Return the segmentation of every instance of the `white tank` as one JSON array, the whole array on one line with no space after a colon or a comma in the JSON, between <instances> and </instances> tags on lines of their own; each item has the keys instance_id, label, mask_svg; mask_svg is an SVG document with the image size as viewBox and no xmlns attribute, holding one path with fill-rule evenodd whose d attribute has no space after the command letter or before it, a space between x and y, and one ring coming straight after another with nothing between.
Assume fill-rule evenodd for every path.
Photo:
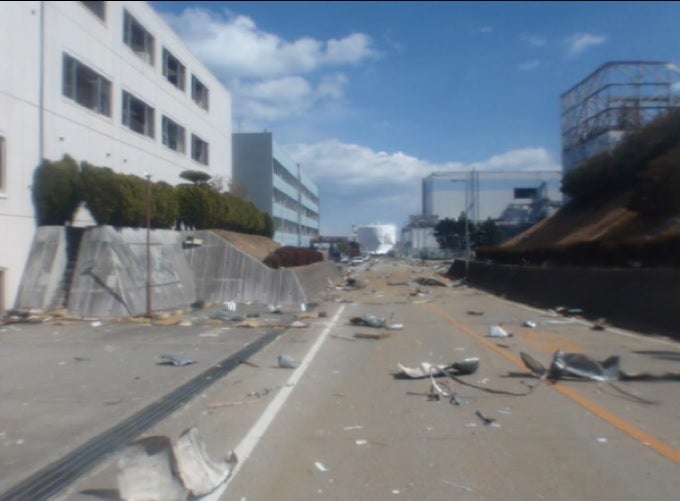
<instances>
[{"instance_id":1,"label":"white tank","mask_svg":"<svg viewBox=\"0 0 680 501\"><path fill-rule=\"evenodd\" d=\"M362 252L379 255L388 253L396 244L397 229L396 225L384 224L377 224L373 225L360 226L356 228L357 241L361 248Z\"/></svg>"}]
</instances>

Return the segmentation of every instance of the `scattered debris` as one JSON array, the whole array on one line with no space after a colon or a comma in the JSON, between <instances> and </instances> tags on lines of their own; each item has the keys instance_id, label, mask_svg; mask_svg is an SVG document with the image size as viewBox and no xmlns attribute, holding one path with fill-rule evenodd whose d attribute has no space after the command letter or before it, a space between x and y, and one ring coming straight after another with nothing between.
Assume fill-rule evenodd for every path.
<instances>
[{"instance_id":1,"label":"scattered debris","mask_svg":"<svg viewBox=\"0 0 680 501\"><path fill-rule=\"evenodd\" d=\"M424 286L436 286L447 287L447 284L439 280L433 279L434 278L419 277L412 281L413 283Z\"/></svg>"},{"instance_id":2,"label":"scattered debris","mask_svg":"<svg viewBox=\"0 0 680 501\"><path fill-rule=\"evenodd\" d=\"M485 426L496 427L500 427L500 424L493 418L491 418L484 416L480 410L476 410L475 415L477 416L481 419Z\"/></svg>"},{"instance_id":3,"label":"scattered debris","mask_svg":"<svg viewBox=\"0 0 680 501\"><path fill-rule=\"evenodd\" d=\"M305 328L309 327L309 324L307 324L298 320L296 320L289 324L288 327L293 328Z\"/></svg>"},{"instance_id":4,"label":"scattered debris","mask_svg":"<svg viewBox=\"0 0 680 501\"><path fill-rule=\"evenodd\" d=\"M260 368L260 366L256 364L246 360L239 360L239 364L247 365L256 368Z\"/></svg>"},{"instance_id":5,"label":"scattered debris","mask_svg":"<svg viewBox=\"0 0 680 501\"><path fill-rule=\"evenodd\" d=\"M470 310L466 312L468 313L466 314L473 316L482 316L486 313L482 311L478 311Z\"/></svg>"},{"instance_id":6,"label":"scattered debris","mask_svg":"<svg viewBox=\"0 0 680 501\"><path fill-rule=\"evenodd\" d=\"M157 364L160 365L171 365L179 367L190 365L196 363L196 361L190 358L172 355L161 355L160 358L164 361Z\"/></svg>"},{"instance_id":7,"label":"scattered debris","mask_svg":"<svg viewBox=\"0 0 680 501\"><path fill-rule=\"evenodd\" d=\"M355 332L354 337L360 339L365 339L378 340L386 338L392 335L388 332L381 332L379 333L356 333Z\"/></svg>"},{"instance_id":8,"label":"scattered debris","mask_svg":"<svg viewBox=\"0 0 680 501\"><path fill-rule=\"evenodd\" d=\"M152 322L156 326L172 326L180 324L183 320L183 312L176 312L175 314L167 316L166 318L161 318Z\"/></svg>"},{"instance_id":9,"label":"scattered debris","mask_svg":"<svg viewBox=\"0 0 680 501\"><path fill-rule=\"evenodd\" d=\"M102 325L102 322L98 321L94 321L96 322L92 322L91 325L93 327L98 327Z\"/></svg>"},{"instance_id":10,"label":"scattered debris","mask_svg":"<svg viewBox=\"0 0 680 501\"><path fill-rule=\"evenodd\" d=\"M328 472L329 471L322 463L317 461L317 462L314 463L315 467L320 471L324 472Z\"/></svg>"},{"instance_id":11,"label":"scattered debris","mask_svg":"<svg viewBox=\"0 0 680 501\"><path fill-rule=\"evenodd\" d=\"M142 499L150 501L159 501L171 499L200 499L204 496L217 490L221 485L225 485L235 468L238 459L232 450L224 460L216 462L207 457L205 442L194 426L184 431L174 445L168 436L153 436L140 439L126 446L121 453L117 462L118 471L117 475L118 493L120 499Z\"/></svg>"},{"instance_id":12,"label":"scattered debris","mask_svg":"<svg viewBox=\"0 0 680 501\"><path fill-rule=\"evenodd\" d=\"M387 320L384 318L378 317L374 315L366 315L359 317L352 317L349 321L351 325L356 325L368 327L381 328L385 327Z\"/></svg>"},{"instance_id":13,"label":"scattered debris","mask_svg":"<svg viewBox=\"0 0 680 501\"><path fill-rule=\"evenodd\" d=\"M279 354L278 359L278 364L279 368L293 369L298 367L299 363L295 361L289 356L281 354Z\"/></svg>"},{"instance_id":14,"label":"scattered debris","mask_svg":"<svg viewBox=\"0 0 680 501\"><path fill-rule=\"evenodd\" d=\"M513 333L509 332L504 329L499 325L492 325L489 330L489 336L492 337L501 338L512 337Z\"/></svg>"},{"instance_id":15,"label":"scattered debris","mask_svg":"<svg viewBox=\"0 0 680 501\"><path fill-rule=\"evenodd\" d=\"M356 441L355 439L355 444L358 445L364 445L368 444L368 441L364 439L357 439Z\"/></svg>"},{"instance_id":16,"label":"scattered debris","mask_svg":"<svg viewBox=\"0 0 680 501\"><path fill-rule=\"evenodd\" d=\"M410 368L398 363L399 372L394 373L394 377L401 378L419 379L429 377L432 375L467 375L476 372L479 366L479 358L475 357L469 357L459 362L455 362L451 364L446 364L434 365L427 362L422 362L419 367Z\"/></svg>"},{"instance_id":17,"label":"scattered debris","mask_svg":"<svg viewBox=\"0 0 680 501\"><path fill-rule=\"evenodd\" d=\"M523 323L524 328L525 327L532 328L536 328L537 326L536 322L529 320L528 320Z\"/></svg>"}]
</instances>

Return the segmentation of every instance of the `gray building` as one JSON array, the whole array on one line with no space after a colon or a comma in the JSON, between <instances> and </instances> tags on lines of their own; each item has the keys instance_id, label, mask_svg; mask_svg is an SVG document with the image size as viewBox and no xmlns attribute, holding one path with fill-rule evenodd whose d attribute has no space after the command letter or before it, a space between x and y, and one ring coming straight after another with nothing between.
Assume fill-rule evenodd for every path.
<instances>
[{"instance_id":1,"label":"gray building","mask_svg":"<svg viewBox=\"0 0 680 501\"><path fill-rule=\"evenodd\" d=\"M310 241L319 237L319 194L317 185L302 172L300 165L295 163L274 141L271 132L232 134L232 187L239 195L253 203L258 209L271 215L274 221L275 229L274 240L283 245L309 247Z\"/></svg>"}]
</instances>

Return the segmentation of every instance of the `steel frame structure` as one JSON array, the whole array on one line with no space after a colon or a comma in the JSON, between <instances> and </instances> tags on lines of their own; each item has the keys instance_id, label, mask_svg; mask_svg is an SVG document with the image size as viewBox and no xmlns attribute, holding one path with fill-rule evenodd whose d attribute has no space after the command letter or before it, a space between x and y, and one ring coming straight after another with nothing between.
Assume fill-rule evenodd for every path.
<instances>
[{"instance_id":1,"label":"steel frame structure","mask_svg":"<svg viewBox=\"0 0 680 501\"><path fill-rule=\"evenodd\" d=\"M616 61L606 63L561 95L561 120L563 153L579 147L590 140L606 132L613 131L625 132L639 128L673 108L680 108L680 68L671 63L650 61Z\"/></svg>"}]
</instances>

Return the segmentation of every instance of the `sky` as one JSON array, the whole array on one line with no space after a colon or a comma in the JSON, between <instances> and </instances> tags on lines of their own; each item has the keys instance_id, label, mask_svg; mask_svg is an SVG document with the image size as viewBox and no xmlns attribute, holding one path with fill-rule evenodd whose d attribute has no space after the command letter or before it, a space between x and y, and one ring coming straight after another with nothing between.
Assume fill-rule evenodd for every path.
<instances>
[{"instance_id":1,"label":"sky","mask_svg":"<svg viewBox=\"0 0 680 501\"><path fill-rule=\"evenodd\" d=\"M561 170L560 95L608 61L632 60L667 61L680 65L680 2L274 2L159 2L149 2L230 92L232 97L232 127L234 132L272 132L273 138L319 187L321 235L349 236L353 226L381 223L405 226L410 215L422 213L421 179L434 171L468 169L489 170Z\"/></svg>"}]
</instances>

